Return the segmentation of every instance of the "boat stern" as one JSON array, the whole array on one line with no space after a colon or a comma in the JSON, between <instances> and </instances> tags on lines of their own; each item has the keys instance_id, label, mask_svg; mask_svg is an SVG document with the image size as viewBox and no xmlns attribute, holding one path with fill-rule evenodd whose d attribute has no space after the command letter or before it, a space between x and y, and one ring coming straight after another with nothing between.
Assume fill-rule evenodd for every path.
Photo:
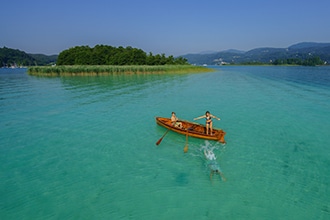
<instances>
[{"instance_id":1,"label":"boat stern","mask_svg":"<svg viewBox=\"0 0 330 220\"><path fill-rule=\"evenodd\" d=\"M227 133L222 130L221 129L218 135L218 141L221 143L225 144L226 142L224 138L226 134Z\"/></svg>"}]
</instances>

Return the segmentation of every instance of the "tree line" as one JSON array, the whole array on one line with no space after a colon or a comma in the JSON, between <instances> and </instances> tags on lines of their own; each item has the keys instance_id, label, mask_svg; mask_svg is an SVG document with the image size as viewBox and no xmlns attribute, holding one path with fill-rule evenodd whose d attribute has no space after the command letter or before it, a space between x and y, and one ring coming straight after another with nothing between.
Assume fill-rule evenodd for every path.
<instances>
[{"instance_id":1,"label":"tree line","mask_svg":"<svg viewBox=\"0 0 330 220\"><path fill-rule=\"evenodd\" d=\"M299 58L293 58L283 59L279 59L275 60L273 64L276 65L296 65L311 66L324 65L325 63L325 61L321 60L321 58L317 56L309 58L308 58L304 60Z\"/></svg>"},{"instance_id":2,"label":"tree line","mask_svg":"<svg viewBox=\"0 0 330 220\"><path fill-rule=\"evenodd\" d=\"M150 52L149 54L140 49L134 48L129 46L125 48L121 46L117 47L110 46L104 45L97 45L93 48L86 46L78 46L62 51L58 56L57 65L183 65L188 64L187 59L182 57L174 58L172 55L167 57L163 54L154 55Z\"/></svg>"},{"instance_id":3,"label":"tree line","mask_svg":"<svg viewBox=\"0 0 330 220\"><path fill-rule=\"evenodd\" d=\"M327 63L319 58L321 57L314 56L316 57L313 57L305 59L295 58L277 59L273 62L266 63L264 62L253 61L249 62L244 62L240 64L244 65L294 65L311 66L315 66L324 65ZM230 64L235 64L233 63L232 63Z\"/></svg>"}]
</instances>

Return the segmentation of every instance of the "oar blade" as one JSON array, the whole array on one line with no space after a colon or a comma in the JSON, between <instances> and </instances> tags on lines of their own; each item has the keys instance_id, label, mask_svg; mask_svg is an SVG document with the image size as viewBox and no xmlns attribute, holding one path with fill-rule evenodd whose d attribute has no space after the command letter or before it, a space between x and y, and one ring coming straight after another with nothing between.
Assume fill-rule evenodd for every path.
<instances>
[{"instance_id":1,"label":"oar blade","mask_svg":"<svg viewBox=\"0 0 330 220\"><path fill-rule=\"evenodd\" d=\"M188 145L189 144L185 145L184 150L183 148L184 153L187 153L188 151Z\"/></svg>"},{"instance_id":2,"label":"oar blade","mask_svg":"<svg viewBox=\"0 0 330 220\"><path fill-rule=\"evenodd\" d=\"M168 132L169 130L168 128L167 130L163 135L156 143L156 145L159 145L160 144L162 140Z\"/></svg>"},{"instance_id":3,"label":"oar blade","mask_svg":"<svg viewBox=\"0 0 330 220\"><path fill-rule=\"evenodd\" d=\"M156 143L156 145L159 145L161 142L163 138L163 137L159 139Z\"/></svg>"}]
</instances>

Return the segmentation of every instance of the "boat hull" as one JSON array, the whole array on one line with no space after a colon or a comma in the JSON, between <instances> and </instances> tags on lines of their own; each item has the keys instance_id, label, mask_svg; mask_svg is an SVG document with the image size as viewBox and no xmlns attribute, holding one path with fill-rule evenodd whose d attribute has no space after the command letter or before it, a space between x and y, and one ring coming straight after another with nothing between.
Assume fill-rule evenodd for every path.
<instances>
[{"instance_id":1,"label":"boat hull","mask_svg":"<svg viewBox=\"0 0 330 220\"><path fill-rule=\"evenodd\" d=\"M173 125L170 118L156 117L156 123L161 126L178 133L180 134L187 135L192 137L210 140L218 141L222 143L226 143L224 138L226 133L223 130L214 128L213 129L212 135L207 135L206 132L206 128L204 125L187 121L183 120L180 120L181 123L183 128L179 128L174 126Z\"/></svg>"}]
</instances>

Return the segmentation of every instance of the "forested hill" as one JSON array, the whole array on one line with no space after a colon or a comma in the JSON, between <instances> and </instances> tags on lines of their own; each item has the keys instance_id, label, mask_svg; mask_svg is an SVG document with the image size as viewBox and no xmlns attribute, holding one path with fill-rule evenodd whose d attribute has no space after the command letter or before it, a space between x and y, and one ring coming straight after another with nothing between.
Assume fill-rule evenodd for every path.
<instances>
[{"instance_id":1,"label":"forested hill","mask_svg":"<svg viewBox=\"0 0 330 220\"><path fill-rule=\"evenodd\" d=\"M317 65L320 63L330 65L330 43L299 43L286 48L257 48L246 52L242 51L229 50L225 51L218 52L206 54L192 54L182 55L182 57L186 58L190 64L195 64L199 65L206 64L210 65L225 64L251 64L255 63L274 64L299 64L303 65L305 64L309 65L310 60L311 62L317 61Z\"/></svg>"},{"instance_id":2,"label":"forested hill","mask_svg":"<svg viewBox=\"0 0 330 220\"><path fill-rule=\"evenodd\" d=\"M178 57L169 56L167 57L163 54L154 55L151 53L147 54L143 50L130 47L116 47L101 45L97 45L93 48L86 46L77 46L63 51L58 55L49 56L41 54L31 54L15 49L11 49L6 47L0 48L0 67L39 66L55 64L62 65L154 65L177 64L186 64L188 63L200 65L205 64L211 65L224 64L287 64L310 65L315 65L330 64L330 43L299 43L286 48L259 48L244 52L245 51L230 50L205 54L189 54Z\"/></svg>"},{"instance_id":3,"label":"forested hill","mask_svg":"<svg viewBox=\"0 0 330 220\"><path fill-rule=\"evenodd\" d=\"M129 46L125 48L121 46L117 47L110 46L104 45L97 45L93 48L86 46L77 46L63 51L58 55L57 65L179 65L188 64L186 59L181 57L175 58L172 55L167 57L163 54L154 55L151 53L147 54L147 53L140 49L134 48Z\"/></svg>"},{"instance_id":4,"label":"forested hill","mask_svg":"<svg viewBox=\"0 0 330 220\"><path fill-rule=\"evenodd\" d=\"M29 54L23 51L18 50L5 47L1 48L0 49L0 67L16 67L25 66L40 65L40 66L44 65L48 65L56 63L57 57L57 55L47 56L48 55L38 54Z\"/></svg>"}]
</instances>

